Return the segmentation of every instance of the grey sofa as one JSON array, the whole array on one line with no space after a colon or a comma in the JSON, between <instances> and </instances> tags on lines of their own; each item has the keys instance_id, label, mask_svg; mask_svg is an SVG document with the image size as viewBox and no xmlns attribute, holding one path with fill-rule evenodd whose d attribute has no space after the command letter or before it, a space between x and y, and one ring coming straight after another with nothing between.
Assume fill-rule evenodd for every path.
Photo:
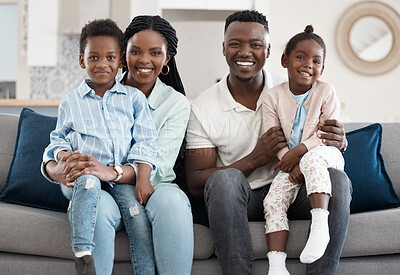
<instances>
[{"instance_id":1,"label":"grey sofa","mask_svg":"<svg viewBox=\"0 0 400 275\"><path fill-rule=\"evenodd\" d=\"M0 274L75 274L74 263L70 243L70 229L66 214L47 210L0 202ZM352 214L347 238L340 263L338 274L400 274L400 207L391 209ZM207 227L199 224L194 224L195 247L192 274L220 274L217 259L214 254L210 233ZM400 149L398 145L400 140L400 123L384 123L382 154L384 158L387 170L397 193L400 194ZM19 116L0 114L0 190L4 187L9 167L12 160ZM288 247L288 268L291 274L305 274L305 265L301 264L298 259L300 252L306 243L309 221L290 221L291 232ZM266 245L263 222L251 222L250 226L252 234L254 257L254 268L255 274L266 274L268 266L266 258ZM133 274L130 261L128 239L126 234L123 230L117 233L116 240L114 274ZM352 123L345 125L348 131L358 128L367 124Z\"/></svg>"}]
</instances>

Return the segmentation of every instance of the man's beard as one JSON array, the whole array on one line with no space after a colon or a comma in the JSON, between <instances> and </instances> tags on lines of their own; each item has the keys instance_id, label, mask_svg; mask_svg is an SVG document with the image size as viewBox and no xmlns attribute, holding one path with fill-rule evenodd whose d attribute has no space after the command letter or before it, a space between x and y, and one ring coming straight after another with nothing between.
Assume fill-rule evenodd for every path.
<instances>
[{"instance_id":1,"label":"man's beard","mask_svg":"<svg viewBox=\"0 0 400 275\"><path fill-rule=\"evenodd\" d=\"M242 78L237 75L234 76L240 81L243 82L250 82L253 78L254 77L246 78Z\"/></svg>"}]
</instances>

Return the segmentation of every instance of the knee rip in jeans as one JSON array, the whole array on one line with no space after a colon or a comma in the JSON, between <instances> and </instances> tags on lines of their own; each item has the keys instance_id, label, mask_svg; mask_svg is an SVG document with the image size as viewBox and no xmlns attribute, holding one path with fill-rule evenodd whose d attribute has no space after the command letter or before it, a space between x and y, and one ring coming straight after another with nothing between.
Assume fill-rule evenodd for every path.
<instances>
[{"instance_id":1,"label":"knee rip in jeans","mask_svg":"<svg viewBox=\"0 0 400 275\"><path fill-rule=\"evenodd\" d=\"M129 210L131 218L132 217L133 217L137 215L139 215L139 208L136 202L133 206L130 206Z\"/></svg>"},{"instance_id":2,"label":"knee rip in jeans","mask_svg":"<svg viewBox=\"0 0 400 275\"><path fill-rule=\"evenodd\" d=\"M85 189L92 189L95 185L96 181L92 178L88 178L85 185Z\"/></svg>"}]
</instances>

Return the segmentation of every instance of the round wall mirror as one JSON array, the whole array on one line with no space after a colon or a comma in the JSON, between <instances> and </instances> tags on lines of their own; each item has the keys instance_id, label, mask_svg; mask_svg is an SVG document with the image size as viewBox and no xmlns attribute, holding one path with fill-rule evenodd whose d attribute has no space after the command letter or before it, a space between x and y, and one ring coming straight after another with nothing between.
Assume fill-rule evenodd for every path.
<instances>
[{"instance_id":1,"label":"round wall mirror","mask_svg":"<svg viewBox=\"0 0 400 275\"><path fill-rule=\"evenodd\" d=\"M368 75L377 75L382 74L394 69L400 62L400 17L398 13L389 6L381 2L368 1L354 4L353 6L349 7L341 17L336 29L336 45L340 56L343 61L349 68L358 73Z\"/></svg>"}]
</instances>

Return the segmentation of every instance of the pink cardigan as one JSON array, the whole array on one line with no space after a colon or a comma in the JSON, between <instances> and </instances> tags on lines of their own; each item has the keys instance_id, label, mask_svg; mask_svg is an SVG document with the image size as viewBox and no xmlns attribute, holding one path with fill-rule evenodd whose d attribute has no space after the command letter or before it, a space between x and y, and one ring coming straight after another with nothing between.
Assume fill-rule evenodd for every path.
<instances>
[{"instance_id":1,"label":"pink cardigan","mask_svg":"<svg viewBox=\"0 0 400 275\"><path fill-rule=\"evenodd\" d=\"M306 147L308 151L317 146L322 144L321 140L317 137L318 126L324 124L327 119L338 119L340 112L340 103L333 85L322 81L317 81L312 87L304 105L308 112L304 127L301 141ZM286 140L289 141L296 113L299 104L291 95L288 82L285 82L266 91L262 97L263 127L264 132L274 126L281 126L283 130ZM288 145L277 153L277 157L281 159L285 153L289 151Z\"/></svg>"}]
</instances>

